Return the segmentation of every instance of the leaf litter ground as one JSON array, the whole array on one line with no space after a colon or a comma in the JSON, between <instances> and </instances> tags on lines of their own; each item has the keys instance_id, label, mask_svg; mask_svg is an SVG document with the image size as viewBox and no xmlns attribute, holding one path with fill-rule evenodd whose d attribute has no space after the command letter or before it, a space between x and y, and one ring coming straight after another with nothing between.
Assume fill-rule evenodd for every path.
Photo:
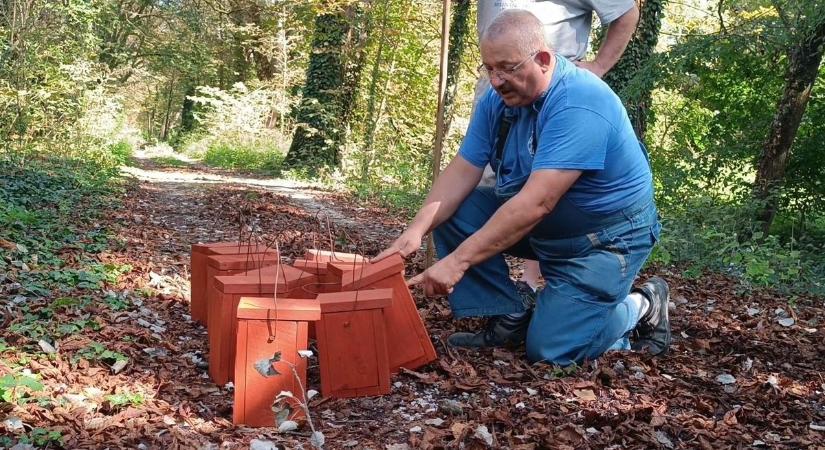
<instances>
[{"instance_id":1,"label":"leaf litter ground","mask_svg":"<svg viewBox=\"0 0 825 450\"><path fill-rule=\"evenodd\" d=\"M419 310L437 347L439 360L425 367L394 376L390 396L344 400L315 397L309 405L316 427L324 434L327 448L424 448L615 448L825 448L825 359L823 298L798 297L790 306L788 298L769 292L743 293L736 281L710 273L694 280L683 277L677 268L656 268L642 276L661 275L671 284L674 342L668 356L657 359L634 353L610 353L581 367L563 369L526 363L523 350L457 351L443 345L450 332L480 327L480 320L453 321L445 298L429 299L414 291ZM240 213L266 241L277 238L287 261L313 246L374 255L402 229L403 221L383 210L334 193L221 182L199 169L152 173L183 177L176 181L130 181L124 208L109 217L127 245L99 256L102 262L130 264L134 270L123 276L107 297L82 307L58 309L50 320L68 323L80 317L92 318L98 325L55 340L57 351L21 362L16 354L3 353L6 363L24 365L42 377L43 391L32 394L30 401L0 408L0 435L20 436L19 426L59 431L65 448L227 449L255 447L310 448L308 428L280 434L274 430L231 426L232 386L216 386L207 377L207 338L205 329L192 323L188 314L189 244L238 238ZM22 319L11 314L0 334L8 343L22 347L33 344L5 327ZM321 390L317 360L310 361L308 389ZM407 262L407 276L423 270L422 254ZM94 342L112 353L94 358L88 350ZM317 224L332 216L330 230ZM125 367L113 354L129 358ZM0 365L0 377L10 370Z\"/></svg>"}]
</instances>

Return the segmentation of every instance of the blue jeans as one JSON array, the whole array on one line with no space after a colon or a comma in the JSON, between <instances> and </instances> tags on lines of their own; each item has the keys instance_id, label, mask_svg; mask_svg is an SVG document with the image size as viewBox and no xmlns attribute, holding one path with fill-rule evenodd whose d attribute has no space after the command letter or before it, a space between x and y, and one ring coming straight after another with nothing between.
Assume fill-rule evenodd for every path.
<instances>
[{"instance_id":1,"label":"blue jeans","mask_svg":"<svg viewBox=\"0 0 825 450\"><path fill-rule=\"evenodd\" d=\"M568 365L596 358L609 349L629 348L627 336L639 320L639 310L627 297L635 278L659 237L660 227L653 199L646 199L610 216L598 216L582 212L563 198L557 207L524 238L505 252L514 256L538 260L546 285L538 294L526 341L527 356L532 362L541 361L562 365ZM502 253L470 268L449 297L454 318L521 313L528 307L516 288ZM433 231L439 257L445 257L482 226L507 199L490 188L477 188L464 201L452 217Z\"/></svg>"}]
</instances>

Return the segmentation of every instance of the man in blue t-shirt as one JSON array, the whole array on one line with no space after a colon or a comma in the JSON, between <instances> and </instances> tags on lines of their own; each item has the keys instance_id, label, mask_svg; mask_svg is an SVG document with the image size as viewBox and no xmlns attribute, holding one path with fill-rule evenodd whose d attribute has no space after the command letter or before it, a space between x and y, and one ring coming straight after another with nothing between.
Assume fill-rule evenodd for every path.
<instances>
[{"instance_id":1,"label":"man in blue t-shirt","mask_svg":"<svg viewBox=\"0 0 825 450\"><path fill-rule=\"evenodd\" d=\"M528 11L513 9L499 13L480 38L482 70L488 72L493 88L480 100L458 154L435 182L422 208L401 236L374 260L398 251L405 257L418 250L425 234L433 231L440 260L409 283L421 285L427 295L448 294L454 317L489 316L486 328L474 333L453 333L447 342L454 347L487 347L526 344L528 359L566 365L593 359L610 349L632 348L662 355L670 344L667 283L656 276L631 293L631 284L658 239L660 228L653 199L652 178L645 152L636 138L620 100L597 76L556 55L544 41L542 23ZM509 276L504 253L538 260L546 285L537 295L519 290ZM487 163L497 172L494 188L476 187Z\"/></svg>"}]
</instances>

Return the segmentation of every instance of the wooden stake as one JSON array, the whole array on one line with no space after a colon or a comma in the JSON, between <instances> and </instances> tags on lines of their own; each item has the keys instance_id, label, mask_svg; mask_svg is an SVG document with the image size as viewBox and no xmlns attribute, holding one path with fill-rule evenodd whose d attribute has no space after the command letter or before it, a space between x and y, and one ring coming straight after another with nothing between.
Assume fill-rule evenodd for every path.
<instances>
[{"instance_id":1,"label":"wooden stake","mask_svg":"<svg viewBox=\"0 0 825 450\"><path fill-rule=\"evenodd\" d=\"M448 55L450 24L450 0L443 0L442 25L442 31L439 80L438 97L438 104L436 124L436 132L432 166L432 170L431 187L439 175L441 170L441 160L445 129L445 100L446 92ZM426 267L430 267L434 260L434 244L431 234L428 240L425 263Z\"/></svg>"}]
</instances>

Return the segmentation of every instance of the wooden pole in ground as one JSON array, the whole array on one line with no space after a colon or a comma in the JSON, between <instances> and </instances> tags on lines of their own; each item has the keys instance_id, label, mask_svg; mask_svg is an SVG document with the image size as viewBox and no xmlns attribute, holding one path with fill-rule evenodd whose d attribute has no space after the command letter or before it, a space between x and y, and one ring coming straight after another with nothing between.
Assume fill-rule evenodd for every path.
<instances>
[{"instance_id":1,"label":"wooden pole in ground","mask_svg":"<svg viewBox=\"0 0 825 450\"><path fill-rule=\"evenodd\" d=\"M432 171L431 184L435 182L441 171L441 160L445 130L445 102L447 78L448 51L450 26L450 0L443 0L442 25L439 81L438 94L438 103L436 123L436 132L432 164ZM431 233L428 240L425 263L426 267L430 267L434 260L434 243Z\"/></svg>"}]
</instances>

